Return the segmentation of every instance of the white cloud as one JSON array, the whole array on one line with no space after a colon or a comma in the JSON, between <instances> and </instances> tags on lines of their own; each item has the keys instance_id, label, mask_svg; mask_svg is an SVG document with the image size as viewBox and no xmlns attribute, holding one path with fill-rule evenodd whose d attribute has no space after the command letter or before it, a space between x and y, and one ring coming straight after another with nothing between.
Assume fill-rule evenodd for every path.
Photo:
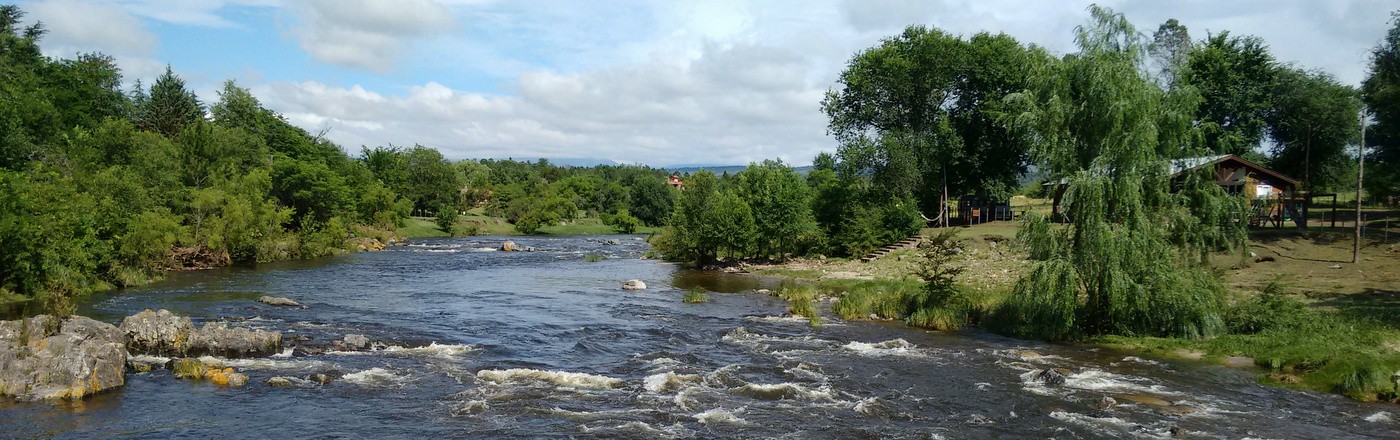
<instances>
[{"instance_id":1,"label":"white cloud","mask_svg":"<svg viewBox=\"0 0 1400 440\"><path fill-rule=\"evenodd\" d=\"M299 8L299 25L291 32L300 40L300 46L316 59L327 63L385 73L393 69L397 57L403 49L404 40L435 35L454 28L456 24L447 8L440 3L429 0L303 0Z\"/></svg>"},{"instance_id":2,"label":"white cloud","mask_svg":"<svg viewBox=\"0 0 1400 440\"><path fill-rule=\"evenodd\" d=\"M41 41L48 47L77 51L101 51L111 53L135 55L152 55L157 44L157 38L144 28L138 19L114 2L103 1L51 0L24 6L24 10L29 14L29 19L40 21L49 32Z\"/></svg>"},{"instance_id":3,"label":"white cloud","mask_svg":"<svg viewBox=\"0 0 1400 440\"><path fill-rule=\"evenodd\" d=\"M270 106L283 109L294 122L330 128L329 137L353 150L360 145L408 144L419 143L439 148L451 157L603 157L621 161L666 164L709 162L740 163L774 157L804 163L825 144L824 119L817 107L823 88L804 79L810 66L795 53L767 45L710 45L697 60L681 62L659 58L646 63L580 73L530 72L519 76L516 96L496 96L452 90L434 81L411 89L401 96L382 96L357 87L337 88L318 83L285 83L265 85L257 90Z\"/></svg>"}]
</instances>

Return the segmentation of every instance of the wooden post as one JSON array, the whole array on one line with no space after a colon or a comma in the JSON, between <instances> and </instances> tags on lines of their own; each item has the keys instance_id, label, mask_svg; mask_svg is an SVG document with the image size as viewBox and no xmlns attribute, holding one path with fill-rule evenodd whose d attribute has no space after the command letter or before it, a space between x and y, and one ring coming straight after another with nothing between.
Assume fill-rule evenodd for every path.
<instances>
[{"instance_id":1,"label":"wooden post","mask_svg":"<svg viewBox=\"0 0 1400 440\"><path fill-rule=\"evenodd\" d=\"M1352 263L1359 263L1359 253L1362 230L1362 199L1364 168L1365 138L1367 113L1363 110L1361 117L1361 137L1358 149L1358 175L1356 201L1356 221L1354 238L1353 255Z\"/></svg>"}]
</instances>

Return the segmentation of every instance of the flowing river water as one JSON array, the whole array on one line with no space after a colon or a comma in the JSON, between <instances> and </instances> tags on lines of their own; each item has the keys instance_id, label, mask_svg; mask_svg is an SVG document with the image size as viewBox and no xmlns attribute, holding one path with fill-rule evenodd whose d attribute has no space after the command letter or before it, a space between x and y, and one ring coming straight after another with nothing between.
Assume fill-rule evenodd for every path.
<instances>
[{"instance_id":1,"label":"flowing river water","mask_svg":"<svg viewBox=\"0 0 1400 440\"><path fill-rule=\"evenodd\" d=\"M226 361L252 378L244 387L230 388L173 379L168 370L129 374L126 387L77 402L0 402L0 437L392 438L501 437L713 438L718 437L803 438L1398 438L1400 414L1393 406L1359 404L1336 396L1256 385L1253 372L1197 363L1150 360L1102 349L1016 340L974 330L955 333L927 332L892 323L826 321L819 327L782 315L785 302L753 291L774 283L758 277L686 271L669 264L639 258L648 246L637 236L514 239L534 252L494 252L501 238L424 240L382 251L314 261L174 274L165 282L92 298L77 312L112 323L147 308L164 308L202 322L217 320L280 332L294 344L326 344L347 334L365 334L376 344L372 351L307 354L292 350L275 357ZM302 377L323 371L344 374L337 382L276 388L264 383L272 376ZM1036 382L1034 371L1059 367L1070 373L1062 386ZM261 294L294 298L307 308L279 308L255 302ZM693 286L712 290L708 304L682 304L682 293ZM620 282L631 278L646 280L649 290L621 291ZM1119 404L1105 409L1095 403L1112 395ZM588 253L608 256L604 261L586 262Z\"/></svg>"}]
</instances>

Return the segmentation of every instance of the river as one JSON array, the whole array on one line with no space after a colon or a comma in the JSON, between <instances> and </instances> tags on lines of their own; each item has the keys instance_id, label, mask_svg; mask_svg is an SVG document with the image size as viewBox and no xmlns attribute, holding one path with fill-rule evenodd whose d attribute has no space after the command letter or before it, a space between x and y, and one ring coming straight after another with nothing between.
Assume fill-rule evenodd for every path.
<instances>
[{"instance_id":1,"label":"river","mask_svg":"<svg viewBox=\"0 0 1400 440\"><path fill-rule=\"evenodd\" d=\"M502 437L713 438L717 437L848 438L1395 438L1400 416L1393 406L1360 404L1332 395L1265 387L1254 383L1252 372L1198 363L1150 360L1097 348L1023 341L974 330L955 333L926 332L891 323L841 321L829 317L817 328L800 319L780 318L785 302L751 290L772 284L757 277L696 272L641 257L648 245L636 236L513 238L534 252L495 252L502 238L422 240L383 251L310 261L172 274L165 282L94 297L80 305L78 313L113 323L140 310L165 308L204 323L215 319L283 333L285 342L322 345L349 333L368 335L377 348L369 352L288 353L270 358L227 361L252 378L245 387L229 388L174 379L167 370L129 374L126 387L77 402L21 403L0 400L0 436L79 438L371 438ZM275 388L264 383L272 376L298 376L330 371L345 375L331 384ZM1032 372L1053 367L1071 372L1062 386L1037 383ZM307 306L303 309L267 306L254 301L263 294L289 297ZM683 290L696 286L712 290L708 304L681 303ZM620 290L621 280L644 279L651 288L636 292ZM1118 396L1116 407L1095 408L1103 396ZM590 253L609 257L601 262L584 261Z\"/></svg>"}]
</instances>

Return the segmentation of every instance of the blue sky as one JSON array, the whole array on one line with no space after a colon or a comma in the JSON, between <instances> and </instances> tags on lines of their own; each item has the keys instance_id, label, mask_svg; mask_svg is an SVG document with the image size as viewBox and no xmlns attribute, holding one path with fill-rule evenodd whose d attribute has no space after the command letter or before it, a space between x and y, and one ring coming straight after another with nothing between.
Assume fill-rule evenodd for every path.
<instances>
[{"instance_id":1,"label":"blue sky","mask_svg":"<svg viewBox=\"0 0 1400 440\"><path fill-rule=\"evenodd\" d=\"M373 0L45 0L18 3L51 31L41 45L53 57L98 50L116 57L128 80L154 78L168 62L207 101L214 101L221 82L232 78L297 125L326 135L352 152L361 146L422 144L440 149L450 157L587 157L653 165L736 164L773 157L804 165L817 153L836 149L818 105L851 54L916 23L966 35L982 30L1002 32L1060 53L1072 51L1071 30L1086 19L1088 1L988 0L639 1ZM1368 50L1379 41L1397 4L1389 0L1108 1L1099 2L1122 12L1147 33L1168 18L1178 18L1197 40L1221 31L1262 36L1280 60L1330 72L1346 83L1358 84L1364 76Z\"/></svg>"}]
</instances>

